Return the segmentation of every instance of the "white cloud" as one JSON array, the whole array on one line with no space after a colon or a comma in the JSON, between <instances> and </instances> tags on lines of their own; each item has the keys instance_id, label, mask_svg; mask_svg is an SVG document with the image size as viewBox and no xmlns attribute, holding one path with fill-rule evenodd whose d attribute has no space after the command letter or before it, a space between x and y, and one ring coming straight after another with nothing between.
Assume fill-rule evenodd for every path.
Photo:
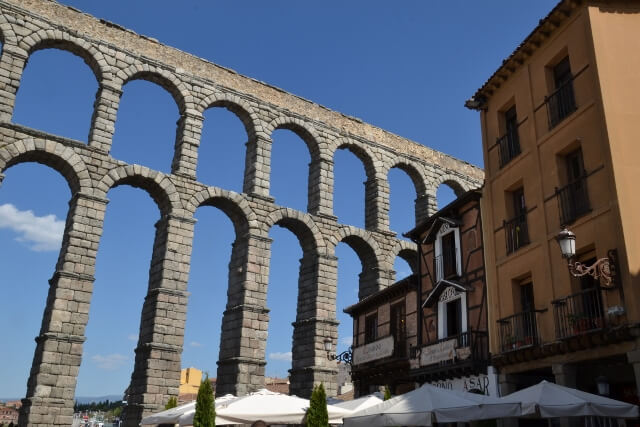
<instances>
[{"instance_id":1,"label":"white cloud","mask_svg":"<svg viewBox=\"0 0 640 427\"><path fill-rule=\"evenodd\" d=\"M340 339L340 343L343 345L348 346L352 346L353 342L353 337L351 336L347 337L344 337Z\"/></svg>"},{"instance_id":2,"label":"white cloud","mask_svg":"<svg viewBox=\"0 0 640 427\"><path fill-rule=\"evenodd\" d=\"M125 364L128 358L121 354L112 354L103 356L98 354L91 357L92 361L97 364L98 368L110 371L113 371L118 369Z\"/></svg>"},{"instance_id":3,"label":"white cloud","mask_svg":"<svg viewBox=\"0 0 640 427\"><path fill-rule=\"evenodd\" d=\"M288 361L292 361L292 352L275 352L269 354L269 358L273 360Z\"/></svg>"},{"instance_id":4,"label":"white cloud","mask_svg":"<svg viewBox=\"0 0 640 427\"><path fill-rule=\"evenodd\" d=\"M134 342L138 340L138 335L134 334L129 334L127 337L128 340L133 341L134 341Z\"/></svg>"},{"instance_id":5,"label":"white cloud","mask_svg":"<svg viewBox=\"0 0 640 427\"><path fill-rule=\"evenodd\" d=\"M188 344L192 347L200 347L203 345L199 342L195 341L192 341Z\"/></svg>"},{"instance_id":6,"label":"white cloud","mask_svg":"<svg viewBox=\"0 0 640 427\"><path fill-rule=\"evenodd\" d=\"M21 242L27 243L30 249L37 252L46 251L55 251L60 249L65 223L52 214L40 217L35 215L32 210L21 211L11 204L2 204L0 207L0 228L8 228L19 234L15 240Z\"/></svg>"}]
</instances>

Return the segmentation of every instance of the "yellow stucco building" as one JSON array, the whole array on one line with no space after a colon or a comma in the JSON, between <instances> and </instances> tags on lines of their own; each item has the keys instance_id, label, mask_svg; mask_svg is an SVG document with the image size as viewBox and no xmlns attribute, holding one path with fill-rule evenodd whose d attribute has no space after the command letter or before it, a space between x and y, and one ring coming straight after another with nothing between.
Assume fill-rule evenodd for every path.
<instances>
[{"instance_id":1,"label":"yellow stucco building","mask_svg":"<svg viewBox=\"0 0 640 427\"><path fill-rule=\"evenodd\" d=\"M482 202L487 279L489 290L489 320L492 363L499 369L502 394L507 393L546 379L592 392L608 392L611 397L637 403L640 378L639 324L640 320L640 198L637 186L640 180L640 1L562 1L550 12L465 105L480 111L486 176ZM569 261L589 266L606 257L614 274L610 284L587 275L574 278L555 238L565 226L576 235L576 256Z\"/></svg>"},{"instance_id":2,"label":"yellow stucco building","mask_svg":"<svg viewBox=\"0 0 640 427\"><path fill-rule=\"evenodd\" d=\"M197 394L200 385L202 380L202 371L192 367L181 369L180 385L179 390L179 395Z\"/></svg>"}]
</instances>

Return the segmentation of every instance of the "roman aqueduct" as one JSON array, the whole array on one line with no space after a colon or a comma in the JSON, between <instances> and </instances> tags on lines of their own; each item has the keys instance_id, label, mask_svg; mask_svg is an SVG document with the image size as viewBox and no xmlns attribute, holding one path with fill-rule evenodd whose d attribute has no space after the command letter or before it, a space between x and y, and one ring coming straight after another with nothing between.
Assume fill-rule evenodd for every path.
<instances>
[{"instance_id":1,"label":"roman aqueduct","mask_svg":"<svg viewBox=\"0 0 640 427\"><path fill-rule=\"evenodd\" d=\"M178 392L188 292L187 287L196 208L208 204L225 212L234 224L236 235L229 267L228 298L224 314L217 377L217 393L243 394L264 385L265 350L268 315L266 293L270 255L269 229L278 224L295 233L304 251L300 267L298 301L292 349L291 393L308 397L314 383L321 381L334 392L336 363L328 360L322 344L326 336L337 340L335 245L344 241L356 251L362 263L359 292L361 298L394 282L393 262L398 255L415 265L415 247L389 231L389 170L397 166L411 177L417 193L415 208L417 222L435 210L435 191L442 182L452 186L458 193L480 185L483 171L446 155L249 78L49 0L0 0L0 33L3 47L0 62L0 184L6 169L21 162L39 162L56 170L66 179L72 193L60 255L52 277L20 419L20 426L70 425L77 376L81 360L94 278L95 265L109 190L123 184L147 190L161 212L154 243L147 294L142 311L125 425L136 426L142 416L163 406L169 396ZM87 144L11 123L14 103L27 60L34 51L52 48L65 50L81 57L89 65L99 84ZM138 165L127 164L109 155L123 84L138 79L150 80L169 91L181 111L170 175ZM195 177L204 110L219 105L238 115L248 135L242 194L202 184ZM310 152L307 213L279 206L269 197L271 133L282 128L292 130L304 140ZM338 223L333 214L333 160L336 149L349 149L364 163L367 177L365 185L366 229Z\"/></svg>"}]
</instances>

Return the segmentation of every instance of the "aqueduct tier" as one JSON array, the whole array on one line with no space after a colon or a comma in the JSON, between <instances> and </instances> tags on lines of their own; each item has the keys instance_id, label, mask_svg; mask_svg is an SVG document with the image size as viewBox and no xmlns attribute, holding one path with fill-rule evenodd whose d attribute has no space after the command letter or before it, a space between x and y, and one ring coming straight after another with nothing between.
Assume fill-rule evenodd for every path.
<instances>
[{"instance_id":1,"label":"aqueduct tier","mask_svg":"<svg viewBox=\"0 0 640 427\"><path fill-rule=\"evenodd\" d=\"M76 381L81 360L94 279L95 262L110 188L125 184L145 189L157 204L162 216L158 222L131 383L125 425L137 426L142 416L158 409L178 392L188 291L187 287L196 208L213 204L228 215L237 231L229 266L228 299L223 318L216 393L242 394L263 386L268 315L266 304L270 250L269 229L275 224L288 228L297 236L304 251L300 264L298 302L292 348L291 393L308 397L314 383L323 382L330 392L335 392L336 362L328 361L322 344L326 337L337 340L335 245L344 241L357 252L363 265L358 292L361 298L394 282L393 262L396 256L402 256L413 266L415 248L389 231L389 170L396 166L409 174L416 188L416 221L435 211L435 189L444 182L461 192L480 185L483 171L426 147L164 45L120 27L47 0L0 0L0 29L3 45L0 63L0 174L16 163L36 162L51 166L66 178L72 194L62 245L50 287L19 422L21 426L71 425ZM99 84L87 144L11 123L14 103L26 63L32 52L47 48L63 49L82 57L93 71ZM136 78L152 81L169 91L179 106L180 115L170 175L120 161L109 155L123 85ZM195 176L204 111L213 106L223 106L241 118L248 135L243 190L241 194L199 183ZM269 192L271 133L280 128L293 130L306 142L310 152L307 213L276 205ZM340 148L347 148L361 159L366 169L365 198L366 213L365 230L338 223L333 214L333 154Z\"/></svg>"}]
</instances>

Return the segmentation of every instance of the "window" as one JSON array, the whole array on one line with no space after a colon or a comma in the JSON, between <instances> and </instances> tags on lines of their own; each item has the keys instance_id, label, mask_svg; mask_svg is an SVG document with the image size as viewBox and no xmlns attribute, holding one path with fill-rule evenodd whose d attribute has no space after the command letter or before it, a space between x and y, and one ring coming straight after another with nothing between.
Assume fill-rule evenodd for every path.
<instances>
[{"instance_id":1,"label":"window","mask_svg":"<svg viewBox=\"0 0 640 427\"><path fill-rule=\"evenodd\" d=\"M365 344L375 341L377 338L378 320L377 313L370 315L366 316L365 321Z\"/></svg>"},{"instance_id":2,"label":"window","mask_svg":"<svg viewBox=\"0 0 640 427\"><path fill-rule=\"evenodd\" d=\"M527 219L527 211L523 188L519 188L511 192L511 197L513 217L504 223L505 234L506 238L507 254L509 254L529 243Z\"/></svg>"},{"instance_id":3,"label":"window","mask_svg":"<svg viewBox=\"0 0 640 427\"><path fill-rule=\"evenodd\" d=\"M446 336L449 337L458 335L462 333L461 304L461 299L459 298L446 303Z\"/></svg>"},{"instance_id":4,"label":"window","mask_svg":"<svg viewBox=\"0 0 640 427\"><path fill-rule=\"evenodd\" d=\"M391 306L391 334L394 338L394 355L397 357L402 357L406 356L406 314L405 301L402 301Z\"/></svg>"},{"instance_id":5,"label":"window","mask_svg":"<svg viewBox=\"0 0 640 427\"><path fill-rule=\"evenodd\" d=\"M578 218L591 210L588 194L586 178L586 173L583 162L582 150L579 148L565 156L564 161L567 173L567 185L557 191L560 213L560 221L561 225L567 225L573 222Z\"/></svg>"},{"instance_id":6,"label":"window","mask_svg":"<svg viewBox=\"0 0 640 427\"><path fill-rule=\"evenodd\" d=\"M554 127L577 109L574 92L573 83L574 76L572 75L568 56L566 56L552 68L552 74L554 91L546 98L549 124L550 130Z\"/></svg>"},{"instance_id":7,"label":"window","mask_svg":"<svg viewBox=\"0 0 640 427\"><path fill-rule=\"evenodd\" d=\"M448 224L444 224L438 234L436 239L434 257L435 255L435 261L436 281L462 276L461 265L459 228L451 228Z\"/></svg>"},{"instance_id":8,"label":"window","mask_svg":"<svg viewBox=\"0 0 640 427\"><path fill-rule=\"evenodd\" d=\"M521 320L517 326L518 339L526 344L533 344L534 339L537 335L536 324L535 306L533 290L533 285L531 281L528 281L520 285Z\"/></svg>"},{"instance_id":9,"label":"window","mask_svg":"<svg viewBox=\"0 0 640 427\"><path fill-rule=\"evenodd\" d=\"M518 129L518 125L516 107L512 105L504 114L505 132L503 136L498 139L498 144L500 156L500 168L504 167L508 162L519 154L520 154L520 149Z\"/></svg>"}]
</instances>

